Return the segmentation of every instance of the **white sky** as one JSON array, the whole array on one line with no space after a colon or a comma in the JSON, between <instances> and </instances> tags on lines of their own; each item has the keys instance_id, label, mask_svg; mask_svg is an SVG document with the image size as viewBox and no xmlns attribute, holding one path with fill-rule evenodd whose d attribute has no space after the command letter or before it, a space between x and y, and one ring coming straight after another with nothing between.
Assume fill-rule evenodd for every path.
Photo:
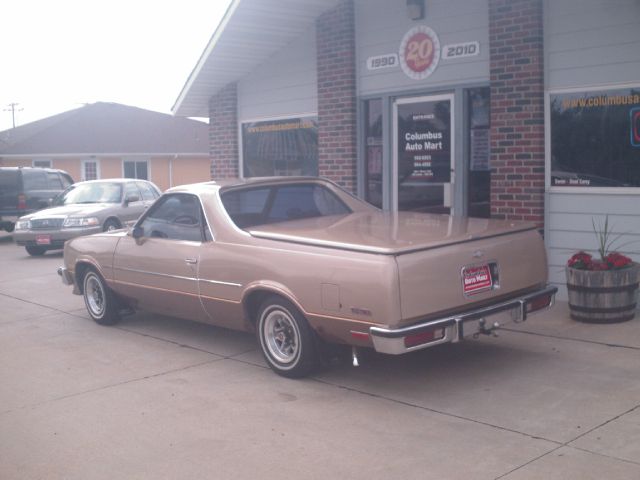
<instances>
[{"instance_id":1,"label":"white sky","mask_svg":"<svg viewBox=\"0 0 640 480\"><path fill-rule=\"evenodd\" d=\"M169 113L184 84L227 8L230 0L108 0L12 0L3 2L0 35L0 132L12 127L11 111L5 111L12 102L20 102L16 116L16 126L98 101L113 102Z\"/></svg>"}]
</instances>

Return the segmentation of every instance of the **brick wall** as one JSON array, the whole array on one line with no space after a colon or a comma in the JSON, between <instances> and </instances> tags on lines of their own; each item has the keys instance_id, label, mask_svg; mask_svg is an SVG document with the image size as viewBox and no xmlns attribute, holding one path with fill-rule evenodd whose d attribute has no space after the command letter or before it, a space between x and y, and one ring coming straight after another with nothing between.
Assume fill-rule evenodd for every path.
<instances>
[{"instance_id":1,"label":"brick wall","mask_svg":"<svg viewBox=\"0 0 640 480\"><path fill-rule=\"evenodd\" d=\"M490 0L490 64L491 86L491 213L493 217L532 221L541 227L544 222L544 90L543 47L543 0Z\"/></svg>"},{"instance_id":2,"label":"brick wall","mask_svg":"<svg viewBox=\"0 0 640 480\"><path fill-rule=\"evenodd\" d=\"M226 86L211 98L209 105L210 124L209 129L209 139L211 164L210 171L212 179L239 177L238 167L239 157L237 122L237 84L233 83Z\"/></svg>"},{"instance_id":3,"label":"brick wall","mask_svg":"<svg viewBox=\"0 0 640 480\"><path fill-rule=\"evenodd\" d=\"M336 7L320 16L316 21L318 86L318 122L319 174L332 180L353 192L356 190L356 165L357 157L356 134L356 78L354 10L353 0L342 0Z\"/></svg>"}]
</instances>

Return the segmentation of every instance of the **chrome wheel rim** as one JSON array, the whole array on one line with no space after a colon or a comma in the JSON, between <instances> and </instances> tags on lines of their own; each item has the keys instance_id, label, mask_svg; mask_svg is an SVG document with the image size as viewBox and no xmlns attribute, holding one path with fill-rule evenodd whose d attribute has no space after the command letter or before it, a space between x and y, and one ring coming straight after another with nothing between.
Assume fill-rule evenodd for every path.
<instances>
[{"instance_id":1,"label":"chrome wheel rim","mask_svg":"<svg viewBox=\"0 0 640 480\"><path fill-rule=\"evenodd\" d=\"M105 306L105 293L102 284L94 274L89 274L86 279L84 288L87 307L89 308L91 314L96 317L100 317L103 315Z\"/></svg>"},{"instance_id":2,"label":"chrome wheel rim","mask_svg":"<svg viewBox=\"0 0 640 480\"><path fill-rule=\"evenodd\" d=\"M263 325L263 337L270 355L278 362L284 364L290 364L296 360L299 354L300 346L300 338L298 329L296 323L288 312L280 309L275 309L265 313Z\"/></svg>"}]
</instances>

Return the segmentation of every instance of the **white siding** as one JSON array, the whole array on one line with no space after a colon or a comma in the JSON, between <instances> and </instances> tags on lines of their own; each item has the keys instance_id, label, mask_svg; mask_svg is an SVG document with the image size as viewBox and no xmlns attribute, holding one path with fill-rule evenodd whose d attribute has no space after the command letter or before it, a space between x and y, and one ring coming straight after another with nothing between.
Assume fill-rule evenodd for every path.
<instances>
[{"instance_id":1,"label":"white siding","mask_svg":"<svg viewBox=\"0 0 640 480\"><path fill-rule=\"evenodd\" d=\"M550 195L548 200L547 235L546 241L548 254L550 280L560 288L561 298L566 299L566 292L564 268L569 257L581 249L597 255L598 244L593 228L592 220L601 225L604 221L605 215L609 213L609 223L616 235L621 235L614 246L619 246L621 251L632 256L636 261L640 261L640 196L634 195L600 194L596 195L569 193L565 194L555 193Z\"/></svg>"},{"instance_id":2,"label":"white siding","mask_svg":"<svg viewBox=\"0 0 640 480\"><path fill-rule=\"evenodd\" d=\"M589 88L603 86L614 87L623 84L640 84L640 2L636 0L546 0L545 5L545 71L547 91L572 88ZM585 250L596 254L597 242L591 219L602 222L607 213L617 233L627 233L619 242L621 250L640 262L640 191L636 194L585 193L577 189L570 193L549 192L547 196L546 239L549 258L549 272L551 281L560 288L559 298L566 299L566 292L564 267L569 257L578 250ZM549 170L550 159L546 158Z\"/></svg>"},{"instance_id":3,"label":"white siding","mask_svg":"<svg viewBox=\"0 0 640 480\"><path fill-rule=\"evenodd\" d=\"M366 95L423 88L436 88L441 86L448 89L455 84L489 81L489 31L488 0L430 0L426 2L426 14L423 20L413 21L407 17L406 0L355 0L358 91L359 95ZM415 25L425 25L433 29L439 37L441 46L470 41L480 41L480 54L476 56L452 60L440 60L438 67L432 75L423 80L414 80L405 75L399 66L395 68L371 71L367 70L366 63L368 57L399 52L400 44L405 33Z\"/></svg>"},{"instance_id":4,"label":"white siding","mask_svg":"<svg viewBox=\"0 0 640 480\"><path fill-rule=\"evenodd\" d=\"M640 81L640 3L636 0L546 0L545 5L545 35L547 87L551 89L576 87L582 85L598 85L616 83L631 83Z\"/></svg>"},{"instance_id":5,"label":"white siding","mask_svg":"<svg viewBox=\"0 0 640 480\"><path fill-rule=\"evenodd\" d=\"M240 122L262 118L289 116L305 113L317 113L317 107L316 29L311 29L279 52L266 60L249 75L238 82L238 118Z\"/></svg>"}]
</instances>

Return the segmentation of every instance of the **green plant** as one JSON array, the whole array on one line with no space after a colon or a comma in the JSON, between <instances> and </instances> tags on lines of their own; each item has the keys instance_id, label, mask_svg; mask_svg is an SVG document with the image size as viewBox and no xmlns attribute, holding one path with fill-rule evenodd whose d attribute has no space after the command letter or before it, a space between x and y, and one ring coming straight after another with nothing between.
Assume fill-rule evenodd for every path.
<instances>
[{"instance_id":1,"label":"green plant","mask_svg":"<svg viewBox=\"0 0 640 480\"><path fill-rule=\"evenodd\" d=\"M626 233L614 234L607 214L603 223L598 224L592 217L592 222L593 230L597 240L598 246L599 260L594 260L591 255L583 251L574 254L569 260L567 265L572 268L584 270L607 270L625 268L633 264L632 258L612 250L621 248L634 242L619 243L620 240Z\"/></svg>"}]
</instances>

